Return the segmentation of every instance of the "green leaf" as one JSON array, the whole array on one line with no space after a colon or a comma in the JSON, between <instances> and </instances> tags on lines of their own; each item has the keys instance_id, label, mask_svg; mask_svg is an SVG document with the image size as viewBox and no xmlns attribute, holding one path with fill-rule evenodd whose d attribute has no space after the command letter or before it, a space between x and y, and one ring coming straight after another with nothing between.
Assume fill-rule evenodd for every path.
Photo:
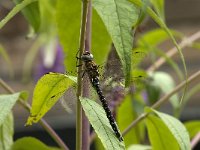
<instances>
[{"instance_id":1,"label":"green leaf","mask_svg":"<svg viewBox=\"0 0 200 150\"><path fill-rule=\"evenodd\" d=\"M124 142L120 142L113 131L109 123L109 121L107 117L106 116L105 112L102 107L95 102L87 98L84 98L80 97L80 100L84 111L89 120L89 121L100 139L103 145L106 150L112 150L110 149L117 150L124 150L125 148Z\"/></svg>"},{"instance_id":2,"label":"green leaf","mask_svg":"<svg viewBox=\"0 0 200 150\"><path fill-rule=\"evenodd\" d=\"M31 113L27 121L26 125L32 125L32 123L37 123L53 106L57 101L65 92L76 80L75 77L69 76L64 74L54 73L49 73L40 78L35 87L33 95L32 104Z\"/></svg>"},{"instance_id":3,"label":"green leaf","mask_svg":"<svg viewBox=\"0 0 200 150\"><path fill-rule=\"evenodd\" d=\"M12 113L9 113L4 120L3 124L0 125L0 149L3 150L10 150L11 145L12 147L13 142L14 128L13 121L13 117Z\"/></svg>"},{"instance_id":4,"label":"green leaf","mask_svg":"<svg viewBox=\"0 0 200 150\"><path fill-rule=\"evenodd\" d=\"M20 139L19 139L12 145L12 149L10 150L37 150L35 149L40 150L60 150L58 149L59 148L49 147L37 139L32 137L24 137Z\"/></svg>"},{"instance_id":5,"label":"green leaf","mask_svg":"<svg viewBox=\"0 0 200 150\"><path fill-rule=\"evenodd\" d=\"M5 18L0 21L0 29L10 20L19 12L27 6L32 3L38 0L25 0L19 4L16 5L8 14Z\"/></svg>"},{"instance_id":6,"label":"green leaf","mask_svg":"<svg viewBox=\"0 0 200 150\"><path fill-rule=\"evenodd\" d=\"M147 10L146 12L147 8L146 10L147 6L149 6L150 3L149 0L143 0L144 5L142 6L144 7L140 8L140 12L139 15L138 20L135 26L137 27L140 26L147 16Z\"/></svg>"},{"instance_id":7,"label":"green leaf","mask_svg":"<svg viewBox=\"0 0 200 150\"><path fill-rule=\"evenodd\" d=\"M150 75L149 75L151 79L150 80L150 84L155 86L161 89L162 93L166 94L170 92L174 89L175 85L175 83L173 79L170 75L165 72L161 72L157 71L159 72L150 73ZM179 95L175 94L171 97L170 96L170 101L172 105L175 108L173 109L178 109L180 106L178 96Z\"/></svg>"},{"instance_id":8,"label":"green leaf","mask_svg":"<svg viewBox=\"0 0 200 150\"><path fill-rule=\"evenodd\" d=\"M65 62L66 67L67 71L74 71L76 68L76 55L78 51L80 29L81 13L81 1L67 0L68 1L58 0L57 3L57 13L56 13L59 38L64 49L65 55L66 55ZM106 59L110 49L111 45L111 40L101 20L97 14L95 10L93 10L92 19L92 41L91 46L92 44L91 52L94 56L94 58L97 64L101 64L106 61L104 60Z\"/></svg>"},{"instance_id":9,"label":"green leaf","mask_svg":"<svg viewBox=\"0 0 200 150\"><path fill-rule=\"evenodd\" d=\"M95 145L95 150L100 150L104 149L103 145L101 141L97 136L94 141Z\"/></svg>"},{"instance_id":10,"label":"green leaf","mask_svg":"<svg viewBox=\"0 0 200 150\"><path fill-rule=\"evenodd\" d=\"M167 26L161 18L149 7L147 7L147 12L158 25L165 30L165 31L169 36L171 39L173 43L177 49L179 53L184 69L186 82L188 77L187 69L184 56L181 50L181 49L175 39L173 35ZM141 0L128 0L131 2L136 6L140 8L142 8L144 4L143 3ZM183 97L182 95L181 101L181 103L185 95L187 87L187 81L184 89Z\"/></svg>"},{"instance_id":11,"label":"green leaf","mask_svg":"<svg viewBox=\"0 0 200 150\"><path fill-rule=\"evenodd\" d=\"M200 121L198 120L192 120L194 121L189 121L185 123L184 124L188 132L189 132L190 138L191 139L198 133L200 132Z\"/></svg>"},{"instance_id":12,"label":"green leaf","mask_svg":"<svg viewBox=\"0 0 200 150\"><path fill-rule=\"evenodd\" d=\"M150 31L149 31L140 37L137 42L138 47L143 47L143 48L151 46L151 47L155 47L162 43L163 42L170 38L170 37L166 32L166 31L160 28L156 28L158 29L154 29ZM178 37L182 37L182 34L181 33L174 30L170 30L170 31L173 35L174 36Z\"/></svg>"},{"instance_id":13,"label":"green leaf","mask_svg":"<svg viewBox=\"0 0 200 150\"><path fill-rule=\"evenodd\" d=\"M165 14L164 5L164 0L150 0L152 5L153 5L153 7L157 13L159 17L160 16L164 22L165 18Z\"/></svg>"},{"instance_id":14,"label":"green leaf","mask_svg":"<svg viewBox=\"0 0 200 150\"><path fill-rule=\"evenodd\" d=\"M190 46L197 49L200 49L200 43L198 42L194 42L190 45L188 46Z\"/></svg>"},{"instance_id":15,"label":"green leaf","mask_svg":"<svg viewBox=\"0 0 200 150\"><path fill-rule=\"evenodd\" d=\"M140 145L134 144L136 145L131 145L130 148L129 146L127 150L152 150L151 146L144 145Z\"/></svg>"},{"instance_id":16,"label":"green leaf","mask_svg":"<svg viewBox=\"0 0 200 150\"><path fill-rule=\"evenodd\" d=\"M171 58L166 55L166 53L161 50L160 50L156 48L154 48L155 53L159 56L163 57L166 61L174 70L178 76L180 80L183 80L184 78L183 73L181 69L177 63Z\"/></svg>"},{"instance_id":17,"label":"green leaf","mask_svg":"<svg viewBox=\"0 0 200 150\"><path fill-rule=\"evenodd\" d=\"M17 93L5 95L0 95L0 124L1 126L8 115L11 111L11 110L19 98L24 95L22 91L21 93Z\"/></svg>"},{"instance_id":18,"label":"green leaf","mask_svg":"<svg viewBox=\"0 0 200 150\"><path fill-rule=\"evenodd\" d=\"M123 102L117 110L117 118L118 124L121 130L122 130L126 129L128 125L130 125L132 121L136 119L137 115L136 112L134 112L132 105L133 105L131 100L132 100L130 95L127 95L123 101ZM139 143L140 137L139 126L136 126L136 127L129 132L128 132L124 138L124 140L126 144L126 146L130 146L129 145L134 143L135 144ZM130 114L128 115L123 115L125 114Z\"/></svg>"},{"instance_id":19,"label":"green leaf","mask_svg":"<svg viewBox=\"0 0 200 150\"><path fill-rule=\"evenodd\" d=\"M47 36L49 35L49 37L48 36L47 39L50 38L51 39L52 37L51 36L54 36L55 39L56 29L56 5L57 1L51 0L40 0L38 1L39 5L41 19L41 23L40 32L47 34Z\"/></svg>"},{"instance_id":20,"label":"green leaf","mask_svg":"<svg viewBox=\"0 0 200 150\"><path fill-rule=\"evenodd\" d=\"M145 53L153 52L160 56L164 57L166 60L172 67L176 72L180 79L183 80L183 74L178 65L170 58L161 50L158 48L156 47L160 44L165 41L169 39L170 38L168 34L162 29L158 28L160 29L155 29L148 32L143 35L138 39L137 44L138 45L136 49L140 50L142 54L143 53L147 52ZM181 33L174 30L170 30L173 35L173 36L178 37L183 37L183 35Z\"/></svg>"},{"instance_id":21,"label":"green leaf","mask_svg":"<svg viewBox=\"0 0 200 150\"><path fill-rule=\"evenodd\" d=\"M103 21L107 29L107 30L111 37L123 66L124 75L126 80L126 85L128 84L130 79L131 63L131 56L133 43L132 26L134 26L137 22L139 11L135 6L126 0L93 0L93 6Z\"/></svg>"},{"instance_id":22,"label":"green leaf","mask_svg":"<svg viewBox=\"0 0 200 150\"><path fill-rule=\"evenodd\" d=\"M132 73L132 80L135 87L136 88L138 89L136 90L140 90L144 89L144 81L147 76L147 73L143 70L138 69L134 69L131 73Z\"/></svg>"},{"instance_id":23,"label":"green leaf","mask_svg":"<svg viewBox=\"0 0 200 150\"><path fill-rule=\"evenodd\" d=\"M38 3L38 1L36 1L32 3L22 10L22 12L25 17L34 29L35 32L39 32L38 31L40 27L40 13ZM24 0L12 0L17 4L18 4L22 2Z\"/></svg>"},{"instance_id":24,"label":"green leaf","mask_svg":"<svg viewBox=\"0 0 200 150\"><path fill-rule=\"evenodd\" d=\"M148 131L152 145L152 149L157 150L161 150L159 149L166 150L177 149L186 150L190 150L190 141L188 133L186 129L182 123L180 121L173 117L168 115L146 107L145 112L150 113L147 117L146 122L147 120L147 125Z\"/></svg>"},{"instance_id":25,"label":"green leaf","mask_svg":"<svg viewBox=\"0 0 200 150\"><path fill-rule=\"evenodd\" d=\"M147 55L147 51L144 49L139 47L134 49L133 48L132 61L132 70L133 70L139 66L139 65L142 61Z\"/></svg>"},{"instance_id":26,"label":"green leaf","mask_svg":"<svg viewBox=\"0 0 200 150\"><path fill-rule=\"evenodd\" d=\"M2 55L2 56L8 65L9 70L10 72L10 76L13 76L13 71L12 64L10 58L8 54L2 45L0 43L0 55Z\"/></svg>"},{"instance_id":27,"label":"green leaf","mask_svg":"<svg viewBox=\"0 0 200 150\"><path fill-rule=\"evenodd\" d=\"M181 104L180 112L183 108L184 109L185 106L190 99L191 101L191 97L196 94L199 93L200 89L200 84L196 84L198 85L195 85L191 88L190 89L186 94L185 98L182 105Z\"/></svg>"},{"instance_id":28,"label":"green leaf","mask_svg":"<svg viewBox=\"0 0 200 150\"><path fill-rule=\"evenodd\" d=\"M154 82L154 80L149 79L149 82L146 83L146 90L148 97L149 103L150 105L154 104L158 99L159 101L159 98L161 94L161 90L160 86L156 85Z\"/></svg>"},{"instance_id":29,"label":"green leaf","mask_svg":"<svg viewBox=\"0 0 200 150\"><path fill-rule=\"evenodd\" d=\"M149 137L152 147L153 150L171 150L169 149L178 150L179 148L179 146L176 140L170 131L162 121L162 120L154 116L150 115L146 118L146 121L148 132Z\"/></svg>"},{"instance_id":30,"label":"green leaf","mask_svg":"<svg viewBox=\"0 0 200 150\"><path fill-rule=\"evenodd\" d=\"M198 85L195 85L191 88L190 89L187 93L186 97L185 98L184 104L186 104L188 100L189 101L190 100L192 96L198 93L199 93L200 89L200 84L196 84Z\"/></svg>"}]
</instances>

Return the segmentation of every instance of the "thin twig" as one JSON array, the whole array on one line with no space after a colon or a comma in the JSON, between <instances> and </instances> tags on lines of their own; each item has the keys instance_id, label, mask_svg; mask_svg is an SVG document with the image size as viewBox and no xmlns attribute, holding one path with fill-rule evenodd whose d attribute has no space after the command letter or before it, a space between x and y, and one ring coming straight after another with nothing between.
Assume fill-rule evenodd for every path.
<instances>
[{"instance_id":1,"label":"thin twig","mask_svg":"<svg viewBox=\"0 0 200 150\"><path fill-rule=\"evenodd\" d=\"M192 140L191 143L191 149L194 149L196 145L200 142L200 132L198 132Z\"/></svg>"},{"instance_id":2,"label":"thin twig","mask_svg":"<svg viewBox=\"0 0 200 150\"><path fill-rule=\"evenodd\" d=\"M79 100L79 98L82 94L82 76L81 72L83 67L82 66L82 62L79 58L78 61L78 66L81 66L79 67L78 68L77 85L77 98L76 115L76 150L82 150L82 109L81 104ZM88 4L89 0L82 0L82 15L80 36L79 51L79 57L80 59L82 55L85 47L86 28L87 18L88 8Z\"/></svg>"},{"instance_id":3,"label":"thin twig","mask_svg":"<svg viewBox=\"0 0 200 150\"><path fill-rule=\"evenodd\" d=\"M181 44L178 44L181 49L182 49L188 46L192 45L192 43L200 38L200 31L196 32L192 35L183 39L180 43ZM154 71L163 65L166 61L166 59L164 58L159 58L156 62L147 69L147 72L152 72ZM178 53L178 51L176 47L173 47L173 48L169 50L166 54L166 56L170 58L174 56L174 55Z\"/></svg>"},{"instance_id":4,"label":"thin twig","mask_svg":"<svg viewBox=\"0 0 200 150\"><path fill-rule=\"evenodd\" d=\"M158 101L153 105L150 107L154 109L159 107L159 106L165 102L167 102L171 96L172 96L184 87L186 83L188 84L199 78L200 78L200 71L197 71L197 72L189 77L187 81L184 81L182 82L173 89L172 91L165 95ZM123 135L127 134L129 130L130 130L135 126L142 120L146 118L148 114L147 113L143 113L135 120L123 131L122 135Z\"/></svg>"},{"instance_id":5,"label":"thin twig","mask_svg":"<svg viewBox=\"0 0 200 150\"><path fill-rule=\"evenodd\" d=\"M40 124L49 134L56 142L61 148L65 150L69 150L69 149L62 140L57 134L51 127L44 119L41 119L39 122ZM0 83L1 87L3 87L7 92L11 94L15 93L15 91L0 78ZM18 101L18 103L24 107L29 113L31 109L31 106L25 101L20 98Z\"/></svg>"}]
</instances>

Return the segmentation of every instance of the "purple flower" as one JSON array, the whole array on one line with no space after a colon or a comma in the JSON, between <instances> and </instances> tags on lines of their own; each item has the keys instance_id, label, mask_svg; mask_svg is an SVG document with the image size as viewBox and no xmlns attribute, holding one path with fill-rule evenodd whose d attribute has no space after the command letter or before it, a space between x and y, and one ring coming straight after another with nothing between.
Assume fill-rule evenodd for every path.
<instances>
[{"instance_id":1,"label":"purple flower","mask_svg":"<svg viewBox=\"0 0 200 150\"><path fill-rule=\"evenodd\" d=\"M61 46L58 42L59 41L54 41L53 43L49 43L49 45L42 46L44 47L40 49L40 57L39 62L35 70L35 81L37 81L40 77L49 72L54 72L63 73L65 72L64 61L64 55L63 50Z\"/></svg>"}]
</instances>

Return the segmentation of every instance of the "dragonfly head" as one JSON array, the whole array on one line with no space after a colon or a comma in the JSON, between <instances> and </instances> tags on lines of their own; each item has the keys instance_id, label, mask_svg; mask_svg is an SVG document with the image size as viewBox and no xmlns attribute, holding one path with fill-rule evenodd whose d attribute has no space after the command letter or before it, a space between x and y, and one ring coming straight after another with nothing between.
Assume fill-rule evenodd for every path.
<instances>
[{"instance_id":1,"label":"dragonfly head","mask_svg":"<svg viewBox=\"0 0 200 150\"><path fill-rule=\"evenodd\" d=\"M93 56L90 52L86 51L86 53L85 51L81 57L81 60L84 61L89 61L93 60Z\"/></svg>"}]
</instances>

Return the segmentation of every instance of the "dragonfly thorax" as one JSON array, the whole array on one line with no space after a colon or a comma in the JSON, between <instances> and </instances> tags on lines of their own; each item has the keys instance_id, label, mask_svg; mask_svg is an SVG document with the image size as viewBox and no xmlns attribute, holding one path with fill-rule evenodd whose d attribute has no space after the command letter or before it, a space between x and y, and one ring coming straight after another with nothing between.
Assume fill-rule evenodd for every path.
<instances>
[{"instance_id":1,"label":"dragonfly thorax","mask_svg":"<svg viewBox=\"0 0 200 150\"><path fill-rule=\"evenodd\" d=\"M81 57L81 60L84 61L92 61L93 60L93 56L90 52L86 51L86 53L85 51Z\"/></svg>"}]
</instances>

